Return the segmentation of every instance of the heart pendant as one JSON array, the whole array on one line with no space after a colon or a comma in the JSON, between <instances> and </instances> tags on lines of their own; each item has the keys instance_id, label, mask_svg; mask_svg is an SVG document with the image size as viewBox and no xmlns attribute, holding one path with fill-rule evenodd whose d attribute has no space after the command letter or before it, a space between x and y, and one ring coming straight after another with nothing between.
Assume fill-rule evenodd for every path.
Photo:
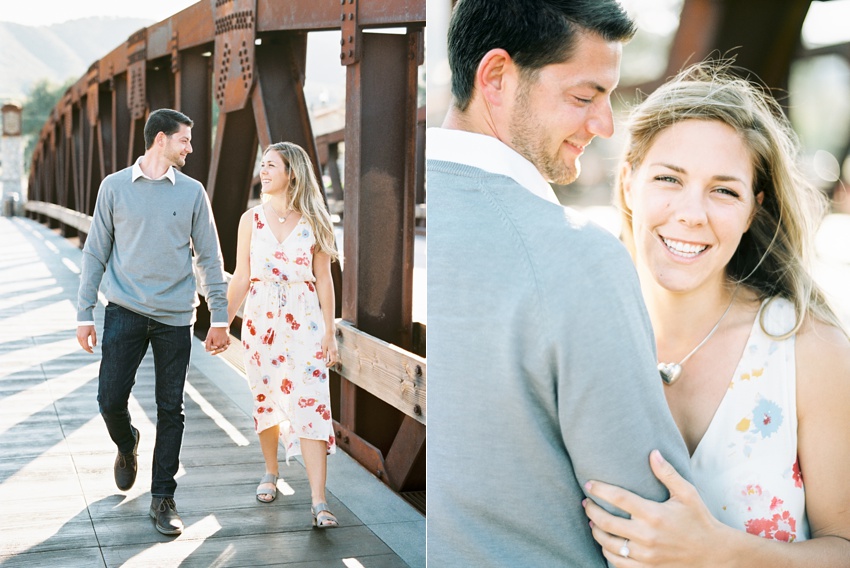
<instances>
[{"instance_id":1,"label":"heart pendant","mask_svg":"<svg viewBox=\"0 0 850 568\"><path fill-rule=\"evenodd\" d=\"M680 376L682 372L682 366L676 363L659 363L657 368L660 373L661 377L665 384L672 385Z\"/></svg>"}]
</instances>

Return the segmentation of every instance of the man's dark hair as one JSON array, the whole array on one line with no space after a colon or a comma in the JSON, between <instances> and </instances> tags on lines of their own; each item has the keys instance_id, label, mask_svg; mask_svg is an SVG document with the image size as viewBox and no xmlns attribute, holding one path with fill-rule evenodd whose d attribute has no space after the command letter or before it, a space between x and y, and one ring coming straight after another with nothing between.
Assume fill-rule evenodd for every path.
<instances>
[{"instance_id":1,"label":"man's dark hair","mask_svg":"<svg viewBox=\"0 0 850 568\"><path fill-rule=\"evenodd\" d=\"M180 129L180 125L185 125L191 128L194 122L187 116L173 109L159 109L152 112L149 116L144 128L144 132L145 146L146 150L150 148L159 132L163 132L166 136L170 136L175 133Z\"/></svg>"},{"instance_id":2,"label":"man's dark hair","mask_svg":"<svg viewBox=\"0 0 850 568\"><path fill-rule=\"evenodd\" d=\"M455 106L462 111L467 108L472 96L476 71L484 55L492 49L500 48L506 50L521 71L533 72L547 65L567 61L572 54L578 33L588 31L598 35L607 41L629 41L636 31L634 22L616 0L459 0L452 15L448 33L448 52L452 78L452 93L455 99Z\"/></svg>"}]
</instances>

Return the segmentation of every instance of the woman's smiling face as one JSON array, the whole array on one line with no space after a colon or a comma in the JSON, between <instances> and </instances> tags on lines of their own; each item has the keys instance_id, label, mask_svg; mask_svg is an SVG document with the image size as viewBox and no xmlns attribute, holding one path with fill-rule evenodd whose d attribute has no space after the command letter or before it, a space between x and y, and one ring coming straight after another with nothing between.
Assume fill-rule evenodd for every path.
<instances>
[{"instance_id":1,"label":"woman's smiling face","mask_svg":"<svg viewBox=\"0 0 850 568\"><path fill-rule=\"evenodd\" d=\"M624 187L626 203L631 211L636 261L641 276L650 276L661 286L671 291L686 292L708 285L725 283L726 268L751 222L757 201L753 191L754 171L751 154L741 137L733 128L719 121L689 119L672 125L658 134L642 162L636 169L627 170Z\"/></svg>"}]
</instances>

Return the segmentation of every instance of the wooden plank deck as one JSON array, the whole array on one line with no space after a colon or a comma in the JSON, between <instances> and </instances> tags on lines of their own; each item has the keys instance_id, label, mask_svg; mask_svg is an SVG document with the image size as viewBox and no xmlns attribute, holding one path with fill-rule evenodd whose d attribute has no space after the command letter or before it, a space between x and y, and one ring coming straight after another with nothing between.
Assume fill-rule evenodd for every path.
<instances>
[{"instance_id":1,"label":"wooden plank deck","mask_svg":"<svg viewBox=\"0 0 850 568\"><path fill-rule=\"evenodd\" d=\"M328 500L342 527L323 531L311 528L309 487L301 462L281 463L280 495L272 505L258 503L253 493L264 466L249 412L250 402L244 380L221 360L212 361L196 340L185 396L186 426L175 502L187 528L177 539L159 534L148 515L152 449L155 436L156 409L153 400L153 362L150 353L141 366L130 404L135 426L142 432L137 484L126 494L116 488L111 474L115 450L96 407L98 352L92 356L79 349L74 333L80 250L43 226L23 218L0 218L0 508L0 566L157 566L253 566L389 568L424 565L424 518L340 451L329 459ZM102 308L95 310L99 334L102 329Z\"/></svg>"}]
</instances>

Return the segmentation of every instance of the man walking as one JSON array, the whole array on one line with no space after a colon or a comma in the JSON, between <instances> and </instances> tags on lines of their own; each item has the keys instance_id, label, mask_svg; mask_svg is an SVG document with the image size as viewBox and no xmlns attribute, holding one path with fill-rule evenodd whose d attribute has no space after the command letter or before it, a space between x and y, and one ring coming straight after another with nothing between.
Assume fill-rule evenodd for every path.
<instances>
[{"instance_id":1,"label":"man walking","mask_svg":"<svg viewBox=\"0 0 850 568\"><path fill-rule=\"evenodd\" d=\"M191 151L191 119L176 110L162 109L151 112L144 129L146 152L131 166L106 177L99 188L92 224L83 249L82 273L78 300L77 337L82 348L91 354L97 342L93 313L99 287L108 301L105 312L98 392L99 407L109 434L119 451L114 464L115 483L122 492L130 489L136 480L139 430L133 427L127 405L138 367L152 345L155 366L157 421L151 489L152 501L150 511L159 532L169 535L181 534L183 527L174 500L184 426L183 391L190 360L191 330L198 302L193 266L193 256L201 272L202 286L213 321L206 339L206 350L218 353L228 346L226 284L219 243L210 204L202 184L179 171Z\"/></svg>"},{"instance_id":2,"label":"man walking","mask_svg":"<svg viewBox=\"0 0 850 568\"><path fill-rule=\"evenodd\" d=\"M633 36L634 25L615 0L459 0L451 19L448 42L454 100L442 128L428 130L428 255L429 443L427 473L429 487L428 560L441 567L605 566L605 560L593 539L582 506L584 484L591 479L608 481L660 502L668 495L650 471L648 456L655 447L686 477L688 455L665 402L654 356L655 345L634 268L624 247L609 233L559 205L549 182L567 184L577 179L580 155L595 136L608 137L614 133L610 96L618 82L622 44Z\"/></svg>"}]
</instances>

